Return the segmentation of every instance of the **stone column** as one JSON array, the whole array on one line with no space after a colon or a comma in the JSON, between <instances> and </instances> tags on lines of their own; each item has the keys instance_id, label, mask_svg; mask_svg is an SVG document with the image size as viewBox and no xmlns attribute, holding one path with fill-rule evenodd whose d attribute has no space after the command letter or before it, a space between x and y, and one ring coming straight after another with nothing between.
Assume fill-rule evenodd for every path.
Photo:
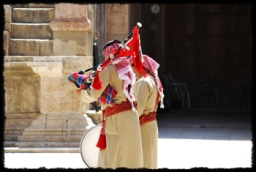
<instances>
[{"instance_id":1,"label":"stone column","mask_svg":"<svg viewBox=\"0 0 256 172\"><path fill-rule=\"evenodd\" d=\"M9 55L9 42L10 38L11 26L11 20L12 22L11 14L11 10L12 12L10 5L4 5L4 13L5 17L4 15L5 22L4 26L3 39L4 37L3 41L4 55Z\"/></svg>"},{"instance_id":2,"label":"stone column","mask_svg":"<svg viewBox=\"0 0 256 172\"><path fill-rule=\"evenodd\" d=\"M27 66L31 67L35 73L37 73L40 77L40 89L39 96L40 102L39 100L40 113L45 114L57 115L70 114L77 115L85 113L84 104L76 94L75 91L76 88L75 85L68 81L67 76L72 72L84 68L88 68L92 66L92 59L87 56L70 57L64 56L65 57L57 56L51 56L49 57L40 57L34 58L32 62L27 62Z\"/></svg>"},{"instance_id":3,"label":"stone column","mask_svg":"<svg viewBox=\"0 0 256 172\"><path fill-rule=\"evenodd\" d=\"M77 56L92 55L93 40L92 33L91 35L92 29L91 22L88 18L87 13L88 15L88 6L86 5L75 4L64 3L55 4L55 19L49 24L53 32L53 55L60 55Z\"/></svg>"},{"instance_id":4,"label":"stone column","mask_svg":"<svg viewBox=\"0 0 256 172\"><path fill-rule=\"evenodd\" d=\"M128 30L129 22L129 4L123 4L113 3L109 3L111 4L107 4L107 21L108 33L107 31L108 36L108 40L119 39L117 40L123 41L130 32L130 30ZM133 27L137 24L135 23Z\"/></svg>"}]
</instances>

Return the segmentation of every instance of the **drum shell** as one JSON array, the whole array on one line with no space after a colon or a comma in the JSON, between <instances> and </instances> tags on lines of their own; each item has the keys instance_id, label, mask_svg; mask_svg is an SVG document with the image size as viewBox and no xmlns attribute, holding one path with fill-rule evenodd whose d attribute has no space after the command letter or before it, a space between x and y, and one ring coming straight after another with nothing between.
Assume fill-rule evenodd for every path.
<instances>
[{"instance_id":1,"label":"drum shell","mask_svg":"<svg viewBox=\"0 0 256 172\"><path fill-rule=\"evenodd\" d=\"M101 124L99 124L89 129L83 136L80 142L80 153L83 160L87 167L92 168L97 168L98 158L99 153L99 149L96 145L99 137L101 128Z\"/></svg>"}]
</instances>

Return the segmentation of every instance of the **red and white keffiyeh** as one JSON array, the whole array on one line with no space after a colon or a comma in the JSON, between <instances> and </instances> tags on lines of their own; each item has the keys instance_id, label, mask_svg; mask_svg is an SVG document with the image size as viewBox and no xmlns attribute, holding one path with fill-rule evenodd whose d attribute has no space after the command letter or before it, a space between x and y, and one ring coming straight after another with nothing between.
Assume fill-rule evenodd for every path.
<instances>
[{"instance_id":1,"label":"red and white keffiyeh","mask_svg":"<svg viewBox=\"0 0 256 172\"><path fill-rule=\"evenodd\" d=\"M135 99L133 95L134 83L135 85L136 78L135 74L133 72L129 62L126 57L127 56L121 57L120 57L118 53L114 58L110 60L110 58L105 61L106 65L105 66L112 64L116 66L118 76L123 82L123 91L129 101L131 102L133 110L135 110L135 106L134 108L133 103L135 100ZM120 47L119 41L117 40L112 40L114 41L110 41L105 45L107 45L103 50L103 54L108 57Z\"/></svg>"},{"instance_id":2,"label":"red and white keffiyeh","mask_svg":"<svg viewBox=\"0 0 256 172\"><path fill-rule=\"evenodd\" d=\"M105 69L105 67L109 65L115 59L129 56L134 59L134 66L137 70L142 72L144 75L144 71L143 69L141 60L140 39L139 30L137 26L135 26L132 30L132 34L131 38L127 41L121 42L118 40L114 40L110 41L104 46L103 50L103 54L107 57L108 57L102 64L97 67L97 69L94 74L94 78L90 88L97 90L101 89L102 84L99 77L99 73L100 71Z\"/></svg>"},{"instance_id":3,"label":"red and white keffiyeh","mask_svg":"<svg viewBox=\"0 0 256 172\"><path fill-rule=\"evenodd\" d=\"M115 60L112 61L112 65L113 63L116 67L119 78L123 81L123 91L127 98L132 104L133 111L134 110L135 110L133 103L135 100L134 96L133 95L134 86L136 79L136 77L132 70L132 69L129 62L126 57L122 57L121 59L120 57Z\"/></svg>"},{"instance_id":4,"label":"red and white keffiyeh","mask_svg":"<svg viewBox=\"0 0 256 172\"><path fill-rule=\"evenodd\" d=\"M111 53L112 53L117 49L120 47L120 41L116 40L112 40L114 41L109 41L106 45L112 42L114 42L108 46L106 46L103 50L103 54L108 57L109 57Z\"/></svg>"},{"instance_id":5,"label":"red and white keffiyeh","mask_svg":"<svg viewBox=\"0 0 256 172\"><path fill-rule=\"evenodd\" d=\"M135 99L133 95L133 89L136 79L136 77L132 70L132 69L128 60L127 61L127 56L129 56L134 59L135 68L143 73L144 73L140 55L140 37L138 31L138 27L134 27L132 31L134 33L133 34L130 40L124 44L117 40L113 40L108 42L104 47L103 50L103 54L109 59L106 59L104 63L101 64L95 72L95 76L92 83L91 87L97 90L101 88L101 82L99 76L98 76L100 71L103 70L107 66L113 63L116 67L119 78L124 82L123 87L124 94L125 94L127 98L132 104L133 111L135 108L132 103L136 100Z\"/></svg>"},{"instance_id":6,"label":"red and white keffiyeh","mask_svg":"<svg viewBox=\"0 0 256 172\"><path fill-rule=\"evenodd\" d=\"M164 99L163 88L162 84L158 75L158 69L160 66L155 60L148 56L144 54L142 57L142 63L143 67L149 71L153 76L155 79L158 91L160 96L160 100L161 104L160 103L160 108L164 108L163 97ZM133 58L129 58L129 62L131 66L134 63Z\"/></svg>"}]
</instances>

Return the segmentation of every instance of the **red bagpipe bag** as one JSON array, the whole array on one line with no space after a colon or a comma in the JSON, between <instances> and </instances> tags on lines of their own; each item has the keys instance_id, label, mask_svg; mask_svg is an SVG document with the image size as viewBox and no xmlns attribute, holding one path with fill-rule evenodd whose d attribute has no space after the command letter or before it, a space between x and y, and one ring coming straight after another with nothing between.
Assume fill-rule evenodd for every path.
<instances>
[{"instance_id":1,"label":"red bagpipe bag","mask_svg":"<svg viewBox=\"0 0 256 172\"><path fill-rule=\"evenodd\" d=\"M79 74L79 72L74 72L68 75L68 80L76 85L78 89L79 88L85 90L89 88L91 84L87 82L89 76L88 76L84 74ZM104 104L115 104L115 97L117 93L117 92L114 88L109 85L104 89L104 90L102 94L98 99L98 102Z\"/></svg>"},{"instance_id":2,"label":"red bagpipe bag","mask_svg":"<svg viewBox=\"0 0 256 172\"><path fill-rule=\"evenodd\" d=\"M74 72L68 75L68 80L76 85L78 89L79 88L85 90L91 85L87 82L87 80L89 77L89 76L82 74L81 74L78 72Z\"/></svg>"}]
</instances>

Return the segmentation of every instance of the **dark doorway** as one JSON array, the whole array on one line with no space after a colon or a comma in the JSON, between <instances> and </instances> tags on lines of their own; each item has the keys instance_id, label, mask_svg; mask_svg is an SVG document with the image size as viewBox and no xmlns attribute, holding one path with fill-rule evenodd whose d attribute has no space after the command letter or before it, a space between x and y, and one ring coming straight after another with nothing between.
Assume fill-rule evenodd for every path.
<instances>
[{"instance_id":1,"label":"dark doorway","mask_svg":"<svg viewBox=\"0 0 256 172\"><path fill-rule=\"evenodd\" d=\"M157 4L153 3L136 3L130 5L130 28L133 28L137 22L142 22L142 27L140 30L141 44L143 53L148 55L154 59L160 64L159 73L170 73L175 81L186 83L190 94L192 108L196 106L196 83L201 78L216 78L219 86L219 107L239 107L240 99L240 89L242 85L248 84L252 83L252 50L253 44L252 37L252 3L238 3L222 4L214 3L210 4L204 3L182 3L178 4L170 3L161 3ZM210 102L204 106L215 107L215 100L207 96L204 101ZM245 106L250 107L252 101L248 98Z\"/></svg>"}]
</instances>

